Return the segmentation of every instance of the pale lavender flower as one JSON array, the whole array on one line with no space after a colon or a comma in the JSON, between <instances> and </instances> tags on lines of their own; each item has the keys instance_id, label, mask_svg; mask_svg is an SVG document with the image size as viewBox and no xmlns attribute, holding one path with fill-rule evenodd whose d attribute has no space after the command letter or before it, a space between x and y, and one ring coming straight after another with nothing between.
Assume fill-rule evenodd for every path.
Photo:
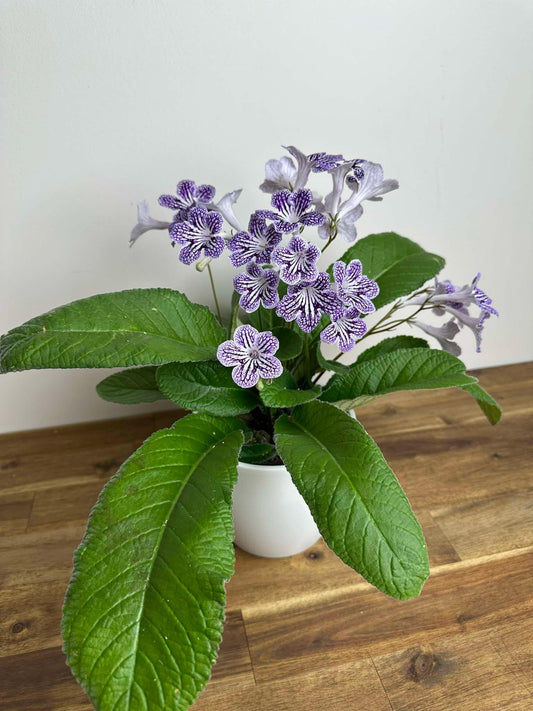
<instances>
[{"instance_id":1,"label":"pale lavender flower","mask_svg":"<svg viewBox=\"0 0 533 711\"><path fill-rule=\"evenodd\" d=\"M393 179L384 179L384 173L381 165L364 160L358 160L353 163L354 174L347 177L346 181L353 192L351 196L343 203L340 206L338 213L339 218L345 217L365 200L381 200L383 195L399 187L398 181Z\"/></svg>"},{"instance_id":2,"label":"pale lavender flower","mask_svg":"<svg viewBox=\"0 0 533 711\"><path fill-rule=\"evenodd\" d=\"M471 330L474 335L476 344L476 351L480 353L482 333L485 321L492 315L498 316L498 312L492 305L492 300L477 285L480 278L479 272L470 284L459 287L455 286L448 280L440 282L436 279L433 287L429 288L425 293L408 300L404 306L427 304L432 307L433 313L440 316L449 315L456 321L459 328L465 326ZM471 306L480 308L481 312L478 316L472 315L469 310Z\"/></svg>"},{"instance_id":3,"label":"pale lavender flower","mask_svg":"<svg viewBox=\"0 0 533 711\"><path fill-rule=\"evenodd\" d=\"M272 259L274 263L281 267L280 276L283 281L288 284L295 284L300 281L314 281L317 277L319 272L317 262L320 256L320 250L316 246L311 244L299 236L293 236L290 241L287 247L279 246L275 248L272 254Z\"/></svg>"},{"instance_id":4,"label":"pale lavender flower","mask_svg":"<svg viewBox=\"0 0 533 711\"><path fill-rule=\"evenodd\" d=\"M324 219L323 215L311 209L313 198L312 191L305 189L300 189L295 192L285 189L273 194L271 202L277 212L265 210L259 211L263 216L273 220L277 230L284 233L289 233L293 232L302 226L319 225L323 223Z\"/></svg>"},{"instance_id":5,"label":"pale lavender flower","mask_svg":"<svg viewBox=\"0 0 533 711\"><path fill-rule=\"evenodd\" d=\"M292 190L296 180L297 170L291 158L284 156L280 160L272 159L268 161L265 166L265 180L260 186L261 190L266 193L274 193L282 189L287 189Z\"/></svg>"},{"instance_id":6,"label":"pale lavender flower","mask_svg":"<svg viewBox=\"0 0 533 711\"><path fill-rule=\"evenodd\" d=\"M244 389L255 386L260 378L271 379L279 377L283 371L283 367L279 359L274 356L279 347L279 340L269 331L260 333L250 325L244 325L236 328L232 340L228 340L218 346L217 357L220 363L229 367L233 366L232 377L235 383Z\"/></svg>"},{"instance_id":7,"label":"pale lavender flower","mask_svg":"<svg viewBox=\"0 0 533 711\"><path fill-rule=\"evenodd\" d=\"M203 253L204 257L216 258L220 256L224 249L225 244L223 228L223 218L218 212L208 211L204 206L198 206L190 209L187 221L172 223L169 229L171 240L175 243L183 245L179 254L179 260L185 264L189 264L201 258Z\"/></svg>"},{"instance_id":8,"label":"pale lavender flower","mask_svg":"<svg viewBox=\"0 0 533 711\"><path fill-rule=\"evenodd\" d=\"M277 287L279 283L279 275L271 269L263 269L257 264L252 262L248 264L246 272L235 276L233 281L235 290L242 295L239 302L242 308L249 313L256 311L261 304L267 309L273 308L279 303L279 296L277 291Z\"/></svg>"},{"instance_id":9,"label":"pale lavender flower","mask_svg":"<svg viewBox=\"0 0 533 711\"><path fill-rule=\"evenodd\" d=\"M298 190L304 187L308 180L311 170L311 163L306 155L294 146L283 146L297 161L297 171L292 190Z\"/></svg>"},{"instance_id":10,"label":"pale lavender flower","mask_svg":"<svg viewBox=\"0 0 533 711\"><path fill-rule=\"evenodd\" d=\"M332 289L328 274L321 271L316 280L309 282L301 282L295 285L289 285L286 294L278 305L276 313L286 321L292 321L296 319L298 326L305 332L311 332L318 324L323 313L333 315L342 311L342 304Z\"/></svg>"},{"instance_id":11,"label":"pale lavender flower","mask_svg":"<svg viewBox=\"0 0 533 711\"><path fill-rule=\"evenodd\" d=\"M363 209L361 205L357 206L345 213L341 218L335 217L331 218L330 215L326 215L323 224L318 227L318 235L323 239L328 239L333 236L340 236L346 241L350 243L355 241L357 236L357 231L354 223L360 218L363 213Z\"/></svg>"},{"instance_id":12,"label":"pale lavender flower","mask_svg":"<svg viewBox=\"0 0 533 711\"><path fill-rule=\"evenodd\" d=\"M338 347L342 352L346 352L350 350L354 347L356 340L361 338L367 332L367 325L360 317L360 313L357 308L351 308L331 316L331 323L321 332L320 337L322 341L331 344L338 343Z\"/></svg>"},{"instance_id":13,"label":"pale lavender flower","mask_svg":"<svg viewBox=\"0 0 533 711\"><path fill-rule=\"evenodd\" d=\"M348 173L353 167L353 161L345 161L330 171L333 183L331 192L326 195L324 202L317 205L317 210L324 214L324 223L318 227L319 238L326 239L339 235L347 242L351 242L355 241L357 233L356 232L355 223L363 213L363 209L361 205L357 205L352 209L345 212L341 218L337 217L341 201L342 194L345 184L345 179Z\"/></svg>"},{"instance_id":14,"label":"pale lavender flower","mask_svg":"<svg viewBox=\"0 0 533 711\"><path fill-rule=\"evenodd\" d=\"M453 340L459 331L460 330L456 322L451 318L447 323L440 327L436 327L416 320L413 321L413 325L415 325L432 337L436 338L443 350L453 355L458 356L461 354L461 347Z\"/></svg>"},{"instance_id":15,"label":"pale lavender flower","mask_svg":"<svg viewBox=\"0 0 533 711\"><path fill-rule=\"evenodd\" d=\"M209 203L213 200L215 193L215 187L205 184L197 186L193 180L186 179L179 182L176 189L176 195L165 194L160 196L158 201L160 205L176 211L174 221L183 221L187 219L190 209L199 205Z\"/></svg>"},{"instance_id":16,"label":"pale lavender flower","mask_svg":"<svg viewBox=\"0 0 533 711\"><path fill-rule=\"evenodd\" d=\"M362 274L362 263L358 260L353 260L347 265L341 261L335 262L333 266L333 274L335 282L337 286L337 295L344 304L350 307L355 307L362 313L367 314L375 310L375 307L371 300L379 294L379 285L373 280Z\"/></svg>"},{"instance_id":17,"label":"pale lavender flower","mask_svg":"<svg viewBox=\"0 0 533 711\"><path fill-rule=\"evenodd\" d=\"M342 155L338 154L328 154L324 152L319 152L308 155L307 158L311 165L311 170L316 173L321 172L327 172L332 170L345 161Z\"/></svg>"},{"instance_id":18,"label":"pale lavender flower","mask_svg":"<svg viewBox=\"0 0 533 711\"><path fill-rule=\"evenodd\" d=\"M206 205L207 209L219 212L230 226L237 231L243 231L243 227L240 223L235 214L232 206L236 203L242 192L242 189L238 189L224 195L217 204L211 202Z\"/></svg>"},{"instance_id":19,"label":"pale lavender flower","mask_svg":"<svg viewBox=\"0 0 533 711\"><path fill-rule=\"evenodd\" d=\"M252 261L256 261L259 264L266 264L270 263L273 249L280 243L282 236L275 228L273 224L268 225L264 217L256 212L251 215L249 223L248 231L241 231L234 235L227 243L229 249L232 253L230 256L230 260L235 267L239 267Z\"/></svg>"},{"instance_id":20,"label":"pale lavender flower","mask_svg":"<svg viewBox=\"0 0 533 711\"><path fill-rule=\"evenodd\" d=\"M171 224L170 222L157 220L151 217L149 213L149 207L147 201L138 202L137 209L137 217L138 221L130 233L129 243L131 247L138 239L144 233L151 230L165 230L169 228Z\"/></svg>"}]
</instances>

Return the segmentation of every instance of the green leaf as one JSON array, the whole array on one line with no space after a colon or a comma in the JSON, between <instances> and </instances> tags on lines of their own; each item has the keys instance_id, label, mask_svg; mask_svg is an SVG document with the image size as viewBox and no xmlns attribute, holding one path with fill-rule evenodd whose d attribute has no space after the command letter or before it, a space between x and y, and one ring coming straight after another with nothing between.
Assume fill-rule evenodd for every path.
<instances>
[{"instance_id":1,"label":"green leaf","mask_svg":"<svg viewBox=\"0 0 533 711\"><path fill-rule=\"evenodd\" d=\"M278 358L282 360L287 360L297 357L302 352L304 341L301 333L285 327L275 327L272 331L273 335L277 337L279 341L279 348L275 355Z\"/></svg>"},{"instance_id":2,"label":"green leaf","mask_svg":"<svg viewBox=\"0 0 533 711\"><path fill-rule=\"evenodd\" d=\"M430 389L467 385L477 383L476 379L465 374L465 365L457 358L447 352L425 348L411 348L398 350L352 366L348 373L333 375L320 399L333 403L345 410L360 406L374 397L401 390Z\"/></svg>"},{"instance_id":3,"label":"green leaf","mask_svg":"<svg viewBox=\"0 0 533 711\"><path fill-rule=\"evenodd\" d=\"M375 306L379 308L399 297L410 294L415 290L419 288L441 271L445 264L445 259L435 254L426 252L416 243L393 232L370 235L358 241L346 251L341 260L347 263L354 259L359 259L363 266L363 273L372 279L376 280L380 288L380 292L373 302Z\"/></svg>"},{"instance_id":4,"label":"green leaf","mask_svg":"<svg viewBox=\"0 0 533 711\"><path fill-rule=\"evenodd\" d=\"M327 404L316 401L295 409L291 415L279 418L275 426L277 448L295 483L308 505L325 541L340 558L383 592L399 599L407 599L418 595L429 573L427 553L422 531L398 482L379 449L360 424L345 413Z\"/></svg>"},{"instance_id":5,"label":"green leaf","mask_svg":"<svg viewBox=\"0 0 533 711\"><path fill-rule=\"evenodd\" d=\"M361 363L370 360L387 353L396 351L400 349L415 348L429 348L429 344L424 339L406 335L400 335L395 337L387 338L362 352L357 359L357 363Z\"/></svg>"},{"instance_id":6,"label":"green leaf","mask_svg":"<svg viewBox=\"0 0 533 711\"><path fill-rule=\"evenodd\" d=\"M170 363L159 367L157 373L157 383L160 390L171 400L184 408L200 411L219 416L245 414L261 403L256 390L251 388L247 389L240 388L232 379L231 370L216 361L202 361L197 363Z\"/></svg>"},{"instance_id":7,"label":"green leaf","mask_svg":"<svg viewBox=\"0 0 533 711\"><path fill-rule=\"evenodd\" d=\"M75 555L74 571L64 605L63 620L64 647L69 665L99 711L162 710L187 710L207 681L221 639L225 600L225 584L234 570L231 494L236 478L236 464L243 437L238 420L213 418L195 413L152 435L133 455L104 488L91 515L85 536Z\"/></svg>"},{"instance_id":8,"label":"green leaf","mask_svg":"<svg viewBox=\"0 0 533 711\"><path fill-rule=\"evenodd\" d=\"M316 354L318 365L326 370L338 373L342 373L350 371L350 366L342 363L338 361L328 360L324 357L321 351L320 343L318 343L316 349Z\"/></svg>"},{"instance_id":9,"label":"green leaf","mask_svg":"<svg viewBox=\"0 0 533 711\"><path fill-rule=\"evenodd\" d=\"M260 464L265 462L275 456L277 452L273 445L266 443L254 443L243 445L238 459L242 462L253 464Z\"/></svg>"},{"instance_id":10,"label":"green leaf","mask_svg":"<svg viewBox=\"0 0 533 711\"><path fill-rule=\"evenodd\" d=\"M502 416L502 408L494 398L478 384L472 384L460 387L462 390L472 395L477 401L478 405L492 425L498 424Z\"/></svg>"},{"instance_id":11,"label":"green leaf","mask_svg":"<svg viewBox=\"0 0 533 711\"><path fill-rule=\"evenodd\" d=\"M132 404L144 402L152 402L167 398L158 388L156 380L157 366L143 366L145 367L134 368L115 373L102 380L96 387L97 393L104 400L125 404Z\"/></svg>"},{"instance_id":12,"label":"green leaf","mask_svg":"<svg viewBox=\"0 0 533 711\"><path fill-rule=\"evenodd\" d=\"M207 307L192 303L182 293L169 289L138 289L99 295L73 302L35 318L12 330L0 339L0 373L35 368L126 367L134 365L159 364L171 361L190 361L215 358L217 345L225 339L225 332Z\"/></svg>"},{"instance_id":13,"label":"green leaf","mask_svg":"<svg viewBox=\"0 0 533 711\"><path fill-rule=\"evenodd\" d=\"M265 384L263 389L260 392L261 399L267 407L276 407L281 408L292 407L316 399L321 393L323 389L319 386L315 386L308 389L298 389L293 377L286 369L281 376L273 380L271 384Z\"/></svg>"}]
</instances>

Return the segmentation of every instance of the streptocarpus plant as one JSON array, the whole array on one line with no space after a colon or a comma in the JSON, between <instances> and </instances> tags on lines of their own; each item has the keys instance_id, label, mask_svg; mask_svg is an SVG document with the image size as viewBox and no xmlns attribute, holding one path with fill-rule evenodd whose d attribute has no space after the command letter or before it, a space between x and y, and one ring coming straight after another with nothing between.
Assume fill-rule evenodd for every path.
<instances>
[{"instance_id":1,"label":"streptocarpus plant","mask_svg":"<svg viewBox=\"0 0 533 711\"><path fill-rule=\"evenodd\" d=\"M171 289L144 289L97 295L57 308L10 331L0 341L1 372L40 368L127 367L103 380L96 389L103 399L123 403L149 402L166 398L194 412L152 435L121 467L102 490L77 553L64 608L63 634L68 663L98 710L106 711L187 709L206 683L220 643L224 616L225 584L233 572L231 501L238 460L259 464L284 462L310 509L328 546L382 592L402 600L418 595L428 575L428 558L421 529L399 484L374 441L348 412L394 391L458 387L474 397L493 425L502 416L498 404L466 372L455 337L462 327L473 331L478 351L485 320L497 313L476 279L462 288L437 278L445 261L396 233L373 234L356 241L356 225L366 200L379 200L399 184L385 178L380 164L323 153L306 155L291 146L287 157L268 161L261 191L271 194L271 205L254 211L245 230L232 209L241 191L231 192L215 202L215 188L182 179L174 195L161 195L158 203L172 212L169 221L151 219L146 202L140 204L131 244L150 229L166 230L181 262L208 273L217 314ZM212 262L225 254L238 271L229 317L224 320L214 286ZM437 341L439 349L412 335L395 335L364 349L365 338L390 332L403 323L418 328ZM323 200L307 187L312 173L330 173L333 187ZM339 238L351 244L341 258L325 269L323 253ZM328 361L321 344L338 347L338 354ZM349 364L340 363L340 357L352 349L358 357ZM367 326L367 315L385 306L383 315ZM426 312L441 318L441 326L420 319Z\"/></svg>"}]
</instances>

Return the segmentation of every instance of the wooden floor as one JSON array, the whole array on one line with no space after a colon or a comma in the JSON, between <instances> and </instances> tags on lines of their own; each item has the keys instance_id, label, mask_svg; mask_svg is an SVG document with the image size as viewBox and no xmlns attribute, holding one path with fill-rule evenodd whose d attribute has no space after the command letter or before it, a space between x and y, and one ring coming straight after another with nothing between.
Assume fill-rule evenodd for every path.
<instances>
[{"instance_id":1,"label":"wooden floor","mask_svg":"<svg viewBox=\"0 0 533 711\"><path fill-rule=\"evenodd\" d=\"M383 450L406 491L425 531L433 574L418 599L400 603L375 591L320 543L294 559L264 560L237 551L236 574L228 586L228 613L221 653L212 678L193 708L197 711L494 711L532 709L533 674L533 529L532 504L533 364L501 367L479 373L480 381L501 403L506 413L500 426L490 427L470 397L456 390L397 394L369 404L357 414ZM172 423L175 413L4 435L0 440L0 709L7 711L87 711L92 707L70 674L61 651L60 616L73 553L82 536L88 514L102 485L124 460L153 430Z\"/></svg>"}]
</instances>

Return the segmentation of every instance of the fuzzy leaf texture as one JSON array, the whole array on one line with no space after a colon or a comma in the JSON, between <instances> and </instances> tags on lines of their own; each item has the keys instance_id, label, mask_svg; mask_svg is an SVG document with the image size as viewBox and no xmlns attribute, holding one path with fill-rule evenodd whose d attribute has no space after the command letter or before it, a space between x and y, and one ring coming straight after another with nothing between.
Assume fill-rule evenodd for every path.
<instances>
[{"instance_id":1,"label":"fuzzy leaf texture","mask_svg":"<svg viewBox=\"0 0 533 711\"><path fill-rule=\"evenodd\" d=\"M259 399L256 389L241 389L232 379L230 369L215 361L203 361L195 363L170 363L159 367L157 373L157 381L159 389L171 400L182 407L219 416L235 415L247 413L259 404Z\"/></svg>"},{"instance_id":2,"label":"fuzzy leaf texture","mask_svg":"<svg viewBox=\"0 0 533 711\"><path fill-rule=\"evenodd\" d=\"M319 399L333 403L345 410L359 406L378 396L402 390L431 389L475 384L478 380L465 374L465 365L457 358L447 352L425 348L399 349L382 355L374 359L357 363L346 373L333 375Z\"/></svg>"},{"instance_id":3,"label":"fuzzy leaf texture","mask_svg":"<svg viewBox=\"0 0 533 711\"><path fill-rule=\"evenodd\" d=\"M365 361L371 360L387 353L394 352L401 349L416 348L429 348L429 344L424 339L406 335L401 335L393 337L387 338L367 349L360 354L357 359L357 363L359 364Z\"/></svg>"},{"instance_id":4,"label":"fuzzy leaf texture","mask_svg":"<svg viewBox=\"0 0 533 711\"><path fill-rule=\"evenodd\" d=\"M376 444L357 421L333 406L317 401L296 408L290 416L284 415L275 424L277 448L295 483L308 505L326 543L341 559L384 593L399 599L407 599L418 595L429 574L429 567L426 546L420 526L399 483Z\"/></svg>"},{"instance_id":5,"label":"fuzzy leaf texture","mask_svg":"<svg viewBox=\"0 0 533 711\"><path fill-rule=\"evenodd\" d=\"M104 488L91 515L85 536L75 555L74 571L64 606L63 621L64 648L71 668L98 711L181 711L189 707L208 680L221 638L225 600L225 583L233 572L234 562L231 496L236 477L237 458L243 437L238 420L213 418L195 413L176 422L171 428L156 432L130 458Z\"/></svg>"},{"instance_id":6,"label":"fuzzy leaf texture","mask_svg":"<svg viewBox=\"0 0 533 711\"><path fill-rule=\"evenodd\" d=\"M298 389L294 379L290 372L285 370L280 377L275 379L269 384L265 384L263 388L260 392L261 399L267 407L282 408L292 407L318 398L322 391L321 386L314 386L307 389Z\"/></svg>"},{"instance_id":7,"label":"fuzzy leaf texture","mask_svg":"<svg viewBox=\"0 0 533 711\"><path fill-rule=\"evenodd\" d=\"M125 367L136 365L160 364L171 361L193 361L215 358L217 345L225 339L225 332L207 307L190 302L185 295L170 289L137 289L98 295L67 304L35 318L12 330L0 338L0 372L6 372L40 368Z\"/></svg>"},{"instance_id":8,"label":"fuzzy leaf texture","mask_svg":"<svg viewBox=\"0 0 533 711\"><path fill-rule=\"evenodd\" d=\"M96 387L98 395L104 400L123 404L134 404L144 402L152 402L167 398L158 388L156 378L157 366L145 366L125 370L112 374L100 382Z\"/></svg>"},{"instance_id":9,"label":"fuzzy leaf texture","mask_svg":"<svg viewBox=\"0 0 533 711\"><path fill-rule=\"evenodd\" d=\"M347 263L354 259L359 259L362 264L364 274L378 283L381 292L373 300L375 307L379 308L391 302L398 297L407 295L418 289L442 270L446 261L441 257L435 254L427 252L414 242L393 232L370 235L358 241L344 253L341 259Z\"/></svg>"}]
</instances>

